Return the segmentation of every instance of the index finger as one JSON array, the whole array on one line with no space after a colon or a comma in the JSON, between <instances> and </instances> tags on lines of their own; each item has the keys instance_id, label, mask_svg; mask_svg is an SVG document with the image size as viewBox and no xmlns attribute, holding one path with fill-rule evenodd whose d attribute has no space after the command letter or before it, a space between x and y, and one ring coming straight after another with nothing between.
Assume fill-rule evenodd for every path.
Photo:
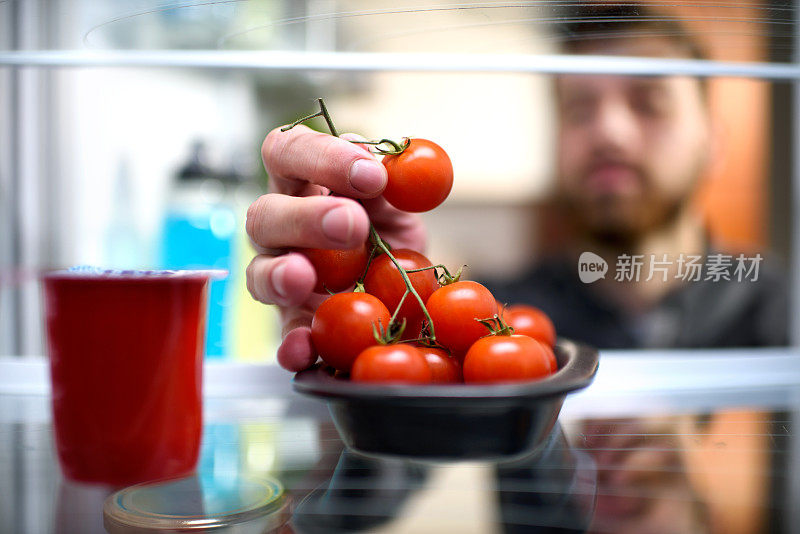
<instances>
[{"instance_id":1,"label":"index finger","mask_svg":"<svg viewBox=\"0 0 800 534\"><path fill-rule=\"evenodd\" d=\"M290 194L298 190L298 185L313 184L323 186L339 194L353 198L370 198L378 196L384 190L387 180L386 168L362 147L343 139L314 131L302 124L284 132L277 128L272 130L266 137L262 146L262 158L275 192Z\"/></svg>"}]
</instances>

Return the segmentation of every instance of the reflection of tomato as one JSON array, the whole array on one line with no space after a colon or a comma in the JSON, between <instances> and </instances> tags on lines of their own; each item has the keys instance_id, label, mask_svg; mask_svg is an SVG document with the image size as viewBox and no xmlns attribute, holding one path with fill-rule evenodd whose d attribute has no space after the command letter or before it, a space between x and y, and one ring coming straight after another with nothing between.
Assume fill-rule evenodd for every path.
<instances>
[{"instance_id":1,"label":"reflection of tomato","mask_svg":"<svg viewBox=\"0 0 800 534\"><path fill-rule=\"evenodd\" d=\"M388 155L383 158L383 165L387 168L388 181L382 195L388 202L398 209L410 212L423 212L431 210L441 204L448 196L453 184L453 170L451 162L445 151L435 143L424 139L411 139L408 146L400 155Z\"/></svg>"},{"instance_id":2,"label":"reflection of tomato","mask_svg":"<svg viewBox=\"0 0 800 534\"><path fill-rule=\"evenodd\" d=\"M392 314L406 291L406 286L399 272L394 264L385 253L373 258L364 281L365 290L382 301ZM406 331L410 339L418 336L424 316L421 306L413 295L409 294L403 303L398 316L407 320ZM408 274L413 287L417 291L424 303L439 286L435 273L432 269ZM413 270L433 265L425 256L415 251L407 249L396 249L391 252L405 270Z\"/></svg>"},{"instance_id":3,"label":"reflection of tomato","mask_svg":"<svg viewBox=\"0 0 800 534\"><path fill-rule=\"evenodd\" d=\"M507 307L503 313L503 318L505 322L514 328L514 333L532 337L550 345L551 347L555 345L556 337L556 332L552 322L548 316L541 310L532 306L518 304Z\"/></svg>"},{"instance_id":4,"label":"reflection of tomato","mask_svg":"<svg viewBox=\"0 0 800 534\"><path fill-rule=\"evenodd\" d=\"M433 383L459 383L462 381L460 364L445 351L439 348L429 347L420 345L416 347L422 352L431 370Z\"/></svg>"},{"instance_id":5,"label":"reflection of tomato","mask_svg":"<svg viewBox=\"0 0 800 534\"><path fill-rule=\"evenodd\" d=\"M335 292L342 291L351 287L360 277L366 267L369 251L365 242L361 247L349 250L323 249L299 249L311 262L317 274L317 283L313 291L319 293L325 293L326 289Z\"/></svg>"},{"instance_id":6,"label":"reflection of tomato","mask_svg":"<svg viewBox=\"0 0 800 534\"><path fill-rule=\"evenodd\" d=\"M463 367L464 382L469 383L492 383L525 381L543 378L551 373L551 363L544 345L536 340L527 336L514 334L510 336L498 335L487 336L476 341L470 348L465 357Z\"/></svg>"},{"instance_id":7,"label":"reflection of tomato","mask_svg":"<svg viewBox=\"0 0 800 534\"><path fill-rule=\"evenodd\" d=\"M360 353L353 364L350 375L351 380L358 382L389 383L420 384L431 383L432 373L422 353L415 347L403 344L395 344L393 345L373 345Z\"/></svg>"},{"instance_id":8,"label":"reflection of tomato","mask_svg":"<svg viewBox=\"0 0 800 534\"><path fill-rule=\"evenodd\" d=\"M449 349L453 355L460 359L477 339L489 333L486 327L475 319L489 319L498 312L496 302L490 291L479 283L471 281L459 281L442 287L434 292L427 301L426 306L433 322L436 338L439 343Z\"/></svg>"},{"instance_id":9,"label":"reflection of tomato","mask_svg":"<svg viewBox=\"0 0 800 534\"><path fill-rule=\"evenodd\" d=\"M317 352L327 364L341 370L349 370L359 353L376 342L373 332L373 324L387 326L391 317L385 306L374 296L364 293L339 293L328 298L318 307L312 319L311 332L312 342Z\"/></svg>"}]
</instances>

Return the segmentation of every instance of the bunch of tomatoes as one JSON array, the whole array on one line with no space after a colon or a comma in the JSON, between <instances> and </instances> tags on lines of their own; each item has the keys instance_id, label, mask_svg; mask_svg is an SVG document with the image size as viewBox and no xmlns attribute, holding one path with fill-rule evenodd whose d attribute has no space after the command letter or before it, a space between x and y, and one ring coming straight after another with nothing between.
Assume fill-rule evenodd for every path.
<instances>
[{"instance_id":1,"label":"bunch of tomatoes","mask_svg":"<svg viewBox=\"0 0 800 534\"><path fill-rule=\"evenodd\" d=\"M360 247L352 250L303 249L318 273L317 291L332 293L316 310L311 325L312 344L323 362L336 370L337 376L359 382L419 384L494 383L537 380L557 371L557 363L553 351L556 335L552 322L542 311L527 305L502 306L486 287L476 282L462 279L460 270L452 275L445 266L435 264L422 254L410 249L391 249L371 226L369 240ZM383 195L395 208L411 212L429 211L442 203L448 196L453 184L453 170L449 157L441 147L429 140L413 138L400 143L384 140L372 142L384 156L383 161L389 180ZM335 130L321 100L321 112L335 136Z\"/></svg>"}]
</instances>

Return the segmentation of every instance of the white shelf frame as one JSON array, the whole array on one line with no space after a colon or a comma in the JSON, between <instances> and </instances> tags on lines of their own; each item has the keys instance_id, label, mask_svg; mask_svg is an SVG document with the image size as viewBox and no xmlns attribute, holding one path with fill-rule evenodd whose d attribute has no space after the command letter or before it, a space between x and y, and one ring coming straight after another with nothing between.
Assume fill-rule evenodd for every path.
<instances>
[{"instance_id":1,"label":"white shelf frame","mask_svg":"<svg viewBox=\"0 0 800 534\"><path fill-rule=\"evenodd\" d=\"M586 55L534 54L385 53L272 51L182 50L44 50L40 51L12 51L0 52L0 66L69 68L86 67L135 67L206 68L230 70L332 71L356 72L360 71L381 72L390 71L573 74L660 75L687 75L705 77L739 77L791 81L800 79L800 65L784 63L730 62L686 59Z\"/></svg>"}]
</instances>

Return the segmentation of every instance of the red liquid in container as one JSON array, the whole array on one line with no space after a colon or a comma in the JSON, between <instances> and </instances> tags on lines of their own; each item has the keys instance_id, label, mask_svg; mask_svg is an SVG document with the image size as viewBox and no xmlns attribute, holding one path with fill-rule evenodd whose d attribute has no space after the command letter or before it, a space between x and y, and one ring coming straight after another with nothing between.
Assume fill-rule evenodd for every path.
<instances>
[{"instance_id":1,"label":"red liquid in container","mask_svg":"<svg viewBox=\"0 0 800 534\"><path fill-rule=\"evenodd\" d=\"M44 276L44 285L48 345L51 368L53 420L58 457L65 477L76 481L124 485L187 474L194 470L198 457L202 428L202 360L206 310L208 274L156 275L119 275L56 273Z\"/></svg>"}]
</instances>

